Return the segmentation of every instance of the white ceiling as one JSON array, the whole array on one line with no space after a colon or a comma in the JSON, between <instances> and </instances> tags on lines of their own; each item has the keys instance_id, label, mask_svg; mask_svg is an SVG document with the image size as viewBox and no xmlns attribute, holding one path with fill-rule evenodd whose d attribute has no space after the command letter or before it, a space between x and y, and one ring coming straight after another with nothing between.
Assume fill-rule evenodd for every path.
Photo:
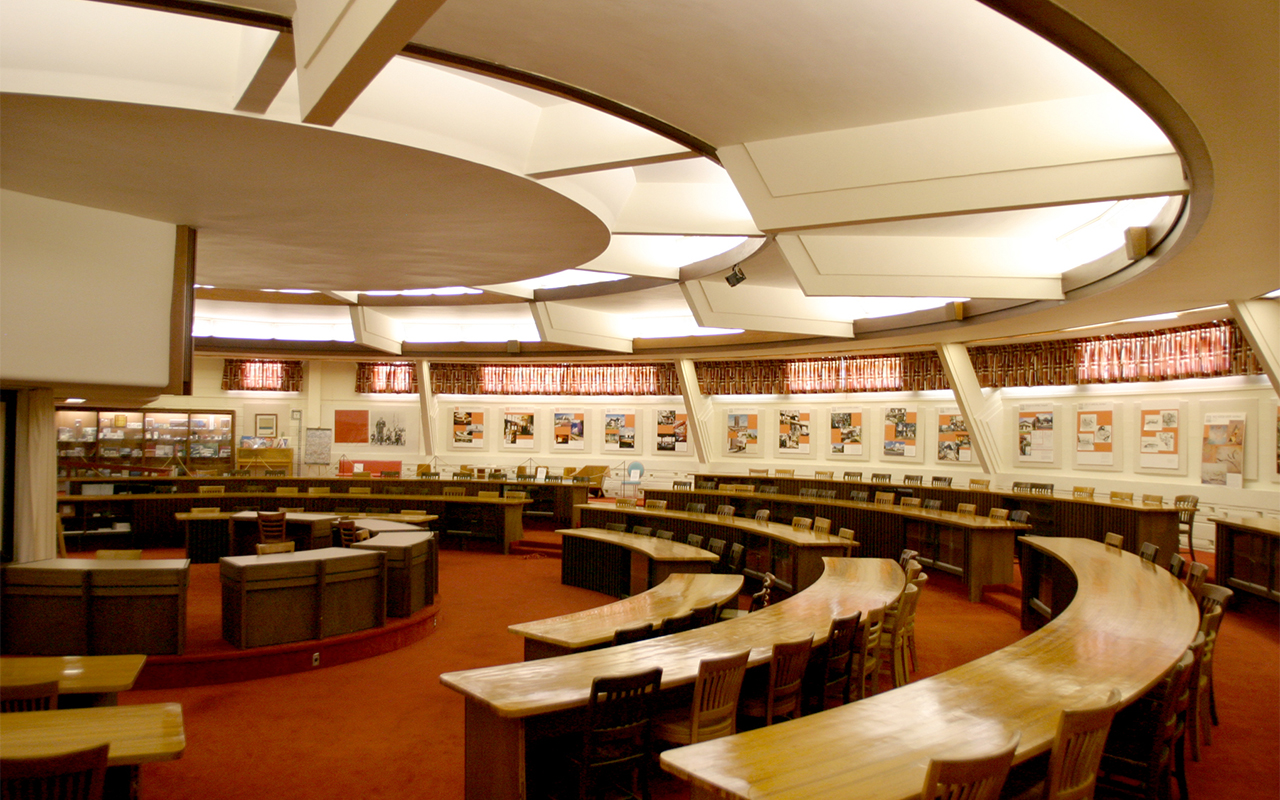
<instances>
[{"instance_id":1,"label":"white ceiling","mask_svg":"<svg viewBox=\"0 0 1280 800\"><path fill-rule=\"evenodd\" d=\"M1236 28L1207 24L1217 17L1196 8L1170 15L1148 0L1152 18L1076 0L1034 4L1048 28L1059 5L1101 30L1102 38L1062 31L1182 142L1204 143L1211 159L1189 154L1195 186L1148 166L1173 149L1104 78L1041 38L974 0L590 4L579 0L447 0L412 42L544 77L634 110L722 151L726 168L642 127L535 90L412 59L393 59L332 129L301 125L295 78L262 116L233 111L241 89L274 33L221 22L85 0L0 0L0 183L4 188L199 228L198 282L227 290L299 288L348 292L503 284L507 305L396 307L385 312L412 343L428 325L453 326L463 341L505 341L477 333L487 324L528 327L530 293L510 283L575 267L640 276L645 283L601 284L595 296L547 295L608 343L651 320L682 318L672 336L697 323L810 336L816 322L845 323L891 309L941 305L938 282L901 272L901 299L856 299L878 270L855 256L871 237L909 263L952 274L951 297L982 299L1001 275L1061 274L1056 261L1012 253L1048 253L1062 236L1107 213L1118 197L1190 192L1188 220L1154 255L1099 291L1076 292L1067 305L1044 301L956 326L897 333L901 344L1020 334L1201 306L1276 289L1276 15ZM200 301L209 319L254 318L264 331L282 306L223 295ZM707 241L761 243L765 233L791 237L787 249L769 242L754 255L715 256ZM747 288L725 293L719 276L742 257ZM233 5L292 18L293 3L258 0ZM676 282L705 280L710 306L697 306ZM817 273L804 280L794 255L802 244L812 253ZM553 326L537 335L553 344L582 342ZM967 258L947 258L948 237L990 242L960 245ZM1241 104L1216 88L1228 85L1249 98ZM907 208L885 222L876 209ZM1226 259L1232 280L1212 274Z\"/></svg>"}]
</instances>

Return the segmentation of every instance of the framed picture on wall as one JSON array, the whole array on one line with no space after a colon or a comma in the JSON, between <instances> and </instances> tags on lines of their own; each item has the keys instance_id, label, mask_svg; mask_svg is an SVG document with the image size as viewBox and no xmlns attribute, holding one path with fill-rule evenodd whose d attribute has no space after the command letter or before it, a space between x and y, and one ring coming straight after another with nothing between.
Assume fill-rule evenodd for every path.
<instances>
[{"instance_id":1,"label":"framed picture on wall","mask_svg":"<svg viewBox=\"0 0 1280 800\"><path fill-rule=\"evenodd\" d=\"M255 414L255 438L276 438L277 434L277 414Z\"/></svg>"}]
</instances>

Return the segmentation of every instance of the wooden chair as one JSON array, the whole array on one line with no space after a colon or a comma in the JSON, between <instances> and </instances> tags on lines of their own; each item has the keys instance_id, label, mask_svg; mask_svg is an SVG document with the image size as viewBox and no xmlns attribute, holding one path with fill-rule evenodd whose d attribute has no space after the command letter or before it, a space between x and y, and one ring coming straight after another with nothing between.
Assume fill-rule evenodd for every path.
<instances>
[{"instance_id":1,"label":"wooden chair","mask_svg":"<svg viewBox=\"0 0 1280 800\"><path fill-rule=\"evenodd\" d=\"M755 691L749 686L743 698L741 714L751 718L763 718L765 727L771 725L777 718L799 718L803 713L803 688L804 678L812 648L813 633L804 639L773 645L767 681L762 691Z\"/></svg>"},{"instance_id":2,"label":"wooden chair","mask_svg":"<svg viewBox=\"0 0 1280 800\"><path fill-rule=\"evenodd\" d=\"M219 486L203 485L198 487L197 494L225 494L225 487L220 485Z\"/></svg>"},{"instance_id":3,"label":"wooden chair","mask_svg":"<svg viewBox=\"0 0 1280 800\"><path fill-rule=\"evenodd\" d=\"M792 530L799 531L806 531L811 530L813 526L813 522L812 518L800 517L792 517L791 524Z\"/></svg>"},{"instance_id":4,"label":"wooden chair","mask_svg":"<svg viewBox=\"0 0 1280 800\"><path fill-rule=\"evenodd\" d=\"M632 497L620 497L616 499L615 508L637 508L637 503L636 498Z\"/></svg>"},{"instance_id":5,"label":"wooden chair","mask_svg":"<svg viewBox=\"0 0 1280 800\"><path fill-rule=\"evenodd\" d=\"M834 478L834 471L814 471L814 479L825 480L829 480Z\"/></svg>"},{"instance_id":6,"label":"wooden chair","mask_svg":"<svg viewBox=\"0 0 1280 800\"><path fill-rule=\"evenodd\" d=\"M1163 506L1163 495L1143 494L1142 501L1144 505L1150 505Z\"/></svg>"},{"instance_id":7,"label":"wooden chair","mask_svg":"<svg viewBox=\"0 0 1280 800\"><path fill-rule=\"evenodd\" d=\"M922 507L922 499L917 497L903 497L900 503L900 507Z\"/></svg>"},{"instance_id":8,"label":"wooden chair","mask_svg":"<svg viewBox=\"0 0 1280 800\"><path fill-rule=\"evenodd\" d=\"M880 646L883 630L885 611L883 607L870 610L863 615L863 619L853 646L854 663L851 669L852 684L850 694L853 699L862 699L877 692L880 657Z\"/></svg>"},{"instance_id":9,"label":"wooden chair","mask_svg":"<svg viewBox=\"0 0 1280 800\"><path fill-rule=\"evenodd\" d=\"M1235 594L1231 589L1213 584L1203 583L1196 594L1202 616L1212 610L1218 608L1224 608Z\"/></svg>"},{"instance_id":10,"label":"wooden chair","mask_svg":"<svg viewBox=\"0 0 1280 800\"><path fill-rule=\"evenodd\" d=\"M918 551L911 549L904 549L900 554L898 561L901 568L905 571L907 571L909 563L919 555ZM910 580L910 576L908 576L908 580Z\"/></svg>"},{"instance_id":11,"label":"wooden chair","mask_svg":"<svg viewBox=\"0 0 1280 800\"><path fill-rule=\"evenodd\" d=\"M751 476L768 476L769 472L768 468L749 468L747 473Z\"/></svg>"},{"instance_id":12,"label":"wooden chair","mask_svg":"<svg viewBox=\"0 0 1280 800\"><path fill-rule=\"evenodd\" d=\"M1198 505L1198 497L1193 495L1177 495L1174 504L1178 510L1179 518L1179 531L1186 534L1189 553L1192 561L1196 561L1193 538L1194 521Z\"/></svg>"},{"instance_id":13,"label":"wooden chair","mask_svg":"<svg viewBox=\"0 0 1280 800\"><path fill-rule=\"evenodd\" d=\"M692 744L734 734L736 730L736 712L750 650L727 656L701 660L695 681L691 708L659 716L654 729L654 735L658 739L680 745Z\"/></svg>"},{"instance_id":14,"label":"wooden chair","mask_svg":"<svg viewBox=\"0 0 1280 800\"><path fill-rule=\"evenodd\" d=\"M655 534L656 539L672 541L674 535L673 531L658 529Z\"/></svg>"},{"instance_id":15,"label":"wooden chair","mask_svg":"<svg viewBox=\"0 0 1280 800\"><path fill-rule=\"evenodd\" d=\"M904 475L903 482L906 485L914 485L918 486L923 484L923 475Z\"/></svg>"},{"instance_id":16,"label":"wooden chair","mask_svg":"<svg viewBox=\"0 0 1280 800\"><path fill-rule=\"evenodd\" d=\"M931 498L922 500L922 507L931 510L941 510L942 500L935 498Z\"/></svg>"},{"instance_id":17,"label":"wooden chair","mask_svg":"<svg viewBox=\"0 0 1280 800\"><path fill-rule=\"evenodd\" d=\"M995 520L1007 520L1009 517L1009 512L1007 509L994 507L989 510L988 517Z\"/></svg>"},{"instance_id":18,"label":"wooden chair","mask_svg":"<svg viewBox=\"0 0 1280 800\"><path fill-rule=\"evenodd\" d=\"M968 482L968 489L988 490L990 483L989 479L970 479Z\"/></svg>"},{"instance_id":19,"label":"wooden chair","mask_svg":"<svg viewBox=\"0 0 1280 800\"><path fill-rule=\"evenodd\" d=\"M911 584L916 587L918 594L916 601L917 607L906 622L904 630L905 654L907 658L905 665L909 673L918 671L919 663L915 633L915 618L919 601L929 577L921 571L911 579Z\"/></svg>"},{"instance_id":20,"label":"wooden chair","mask_svg":"<svg viewBox=\"0 0 1280 800\"><path fill-rule=\"evenodd\" d=\"M861 611L849 616L833 618L826 641L817 655L820 661L810 672L814 677L813 685L806 692L806 714L849 703L852 698L852 682L855 657L854 646L861 620Z\"/></svg>"},{"instance_id":21,"label":"wooden chair","mask_svg":"<svg viewBox=\"0 0 1280 800\"><path fill-rule=\"evenodd\" d=\"M1124 492L1112 491L1110 494L1110 502L1132 502L1133 498L1133 492Z\"/></svg>"},{"instance_id":22,"label":"wooden chair","mask_svg":"<svg viewBox=\"0 0 1280 800\"><path fill-rule=\"evenodd\" d=\"M855 532L851 529L842 527L838 529L838 535L845 545L845 558L853 557L853 553L860 548L860 543L855 540Z\"/></svg>"},{"instance_id":23,"label":"wooden chair","mask_svg":"<svg viewBox=\"0 0 1280 800\"><path fill-rule=\"evenodd\" d=\"M293 486L279 486L275 488L275 494L280 495L295 495L299 494L299 487Z\"/></svg>"},{"instance_id":24,"label":"wooden chair","mask_svg":"<svg viewBox=\"0 0 1280 800\"><path fill-rule=\"evenodd\" d=\"M976 515L976 504L970 503L957 503L956 513L961 514Z\"/></svg>"},{"instance_id":25,"label":"wooden chair","mask_svg":"<svg viewBox=\"0 0 1280 800\"><path fill-rule=\"evenodd\" d=\"M609 522L604 525L604 530L613 532L626 533L626 525L623 523Z\"/></svg>"},{"instance_id":26,"label":"wooden chair","mask_svg":"<svg viewBox=\"0 0 1280 800\"><path fill-rule=\"evenodd\" d=\"M819 517L815 517L813 521L812 531L816 534L830 535L832 522L830 519Z\"/></svg>"},{"instance_id":27,"label":"wooden chair","mask_svg":"<svg viewBox=\"0 0 1280 800\"><path fill-rule=\"evenodd\" d=\"M369 532L364 529L358 529L353 520L340 520L337 526L341 547L349 547L356 542L369 539Z\"/></svg>"},{"instance_id":28,"label":"wooden chair","mask_svg":"<svg viewBox=\"0 0 1280 800\"><path fill-rule=\"evenodd\" d=\"M870 499L870 492L866 490L852 490L850 493L849 498L856 502L868 502Z\"/></svg>"},{"instance_id":29,"label":"wooden chair","mask_svg":"<svg viewBox=\"0 0 1280 800\"><path fill-rule=\"evenodd\" d=\"M1181 580L1185 577L1186 571L1186 562L1179 553L1175 553L1170 556L1168 567L1171 574L1176 578Z\"/></svg>"},{"instance_id":30,"label":"wooden chair","mask_svg":"<svg viewBox=\"0 0 1280 800\"><path fill-rule=\"evenodd\" d=\"M1029 482L1021 481L1014 481L1012 484L1012 491L1020 493L1030 493L1033 485Z\"/></svg>"},{"instance_id":31,"label":"wooden chair","mask_svg":"<svg viewBox=\"0 0 1280 800\"><path fill-rule=\"evenodd\" d=\"M1023 509L1019 509L1010 512L1007 519L1011 522L1024 523L1030 523L1030 512Z\"/></svg>"},{"instance_id":32,"label":"wooden chair","mask_svg":"<svg viewBox=\"0 0 1280 800\"><path fill-rule=\"evenodd\" d=\"M705 504L700 502L692 502L687 504L686 503L685 511L689 513L705 513Z\"/></svg>"},{"instance_id":33,"label":"wooden chair","mask_svg":"<svg viewBox=\"0 0 1280 800\"><path fill-rule=\"evenodd\" d=\"M58 706L59 682L55 680L45 682L18 684L0 684L0 713L51 710L56 710Z\"/></svg>"},{"instance_id":34,"label":"wooden chair","mask_svg":"<svg viewBox=\"0 0 1280 800\"><path fill-rule=\"evenodd\" d=\"M722 517L732 517L736 515L735 507L730 504L722 504L717 507L716 515Z\"/></svg>"},{"instance_id":35,"label":"wooden chair","mask_svg":"<svg viewBox=\"0 0 1280 800\"><path fill-rule=\"evenodd\" d=\"M665 510L667 505L667 500L647 499L644 502L644 508L652 510Z\"/></svg>"},{"instance_id":36,"label":"wooden chair","mask_svg":"<svg viewBox=\"0 0 1280 800\"><path fill-rule=\"evenodd\" d=\"M795 469L774 469L774 477L794 477Z\"/></svg>"},{"instance_id":37,"label":"wooden chair","mask_svg":"<svg viewBox=\"0 0 1280 800\"><path fill-rule=\"evenodd\" d=\"M104 744L50 756L34 757L0 757L0 794L5 798L55 798L59 800L98 800L102 799L110 744Z\"/></svg>"},{"instance_id":38,"label":"wooden chair","mask_svg":"<svg viewBox=\"0 0 1280 800\"><path fill-rule=\"evenodd\" d=\"M442 488L442 495L448 497L452 496L455 497L459 497L466 496L466 492L465 487L459 487L447 486ZM351 493L357 493L354 488Z\"/></svg>"},{"instance_id":39,"label":"wooden chair","mask_svg":"<svg viewBox=\"0 0 1280 800\"><path fill-rule=\"evenodd\" d=\"M1043 779L1014 786L1008 784L1001 796L1006 800L1093 800L1099 764L1111 724L1120 705L1121 692L1113 688L1101 705L1064 709L1059 715L1055 736Z\"/></svg>"},{"instance_id":40,"label":"wooden chair","mask_svg":"<svg viewBox=\"0 0 1280 800\"><path fill-rule=\"evenodd\" d=\"M664 618L659 625L656 634L658 636L664 636L685 631L694 629L695 625L694 612L691 610L686 613L670 617Z\"/></svg>"},{"instance_id":41,"label":"wooden chair","mask_svg":"<svg viewBox=\"0 0 1280 800\"><path fill-rule=\"evenodd\" d=\"M287 470L283 469L267 469L263 472L265 477L285 477L287 474Z\"/></svg>"},{"instance_id":42,"label":"wooden chair","mask_svg":"<svg viewBox=\"0 0 1280 800\"><path fill-rule=\"evenodd\" d=\"M1109 547L1123 548L1123 536L1120 534L1109 532L1105 534L1104 540L1104 544Z\"/></svg>"},{"instance_id":43,"label":"wooden chair","mask_svg":"<svg viewBox=\"0 0 1280 800\"><path fill-rule=\"evenodd\" d=\"M683 490L685 491L692 490L693 486L692 481L672 481L672 490Z\"/></svg>"},{"instance_id":44,"label":"wooden chair","mask_svg":"<svg viewBox=\"0 0 1280 800\"><path fill-rule=\"evenodd\" d=\"M876 492L875 495L874 501L876 505L893 505L896 498L896 494L892 492Z\"/></svg>"},{"instance_id":45,"label":"wooden chair","mask_svg":"<svg viewBox=\"0 0 1280 800\"><path fill-rule=\"evenodd\" d=\"M652 536L654 528L646 526L634 526L631 532L637 535Z\"/></svg>"},{"instance_id":46,"label":"wooden chair","mask_svg":"<svg viewBox=\"0 0 1280 800\"><path fill-rule=\"evenodd\" d=\"M372 495L372 487L350 487L347 494L354 495ZM450 487L446 487L442 492L446 495L450 495ZM457 493L464 493L464 490L458 488Z\"/></svg>"},{"instance_id":47,"label":"wooden chair","mask_svg":"<svg viewBox=\"0 0 1280 800\"><path fill-rule=\"evenodd\" d=\"M1200 746L1212 744L1211 727L1219 724L1214 696L1213 663L1221 624L1226 608L1219 606L1205 613L1202 617L1200 631L1205 637L1205 646L1201 659L1199 673L1194 680L1193 695L1188 722L1193 760L1200 761Z\"/></svg>"},{"instance_id":48,"label":"wooden chair","mask_svg":"<svg viewBox=\"0 0 1280 800\"><path fill-rule=\"evenodd\" d=\"M729 545L728 555L725 564L727 574L740 574L743 572L745 556L745 545L736 542Z\"/></svg>"},{"instance_id":49,"label":"wooden chair","mask_svg":"<svg viewBox=\"0 0 1280 800\"><path fill-rule=\"evenodd\" d=\"M974 757L932 758L929 764L920 797L924 800L934 800L938 798L972 800L997 800L1009 772L1015 750L1021 735L1015 732L1008 742L992 753Z\"/></svg>"},{"instance_id":50,"label":"wooden chair","mask_svg":"<svg viewBox=\"0 0 1280 800\"><path fill-rule=\"evenodd\" d=\"M1201 593L1207 577L1208 567L1198 562L1194 562L1189 566L1186 582L1187 587L1199 604Z\"/></svg>"},{"instance_id":51,"label":"wooden chair","mask_svg":"<svg viewBox=\"0 0 1280 800\"><path fill-rule=\"evenodd\" d=\"M862 471L845 471L843 474L843 480L851 480L858 481L862 480Z\"/></svg>"},{"instance_id":52,"label":"wooden chair","mask_svg":"<svg viewBox=\"0 0 1280 800\"><path fill-rule=\"evenodd\" d=\"M311 495L326 495L330 494L330 487L319 487L313 486L307 488L307 493Z\"/></svg>"},{"instance_id":53,"label":"wooden chair","mask_svg":"<svg viewBox=\"0 0 1280 800\"><path fill-rule=\"evenodd\" d=\"M263 543L285 541L286 512L282 511L270 512L261 512L257 513L259 541Z\"/></svg>"},{"instance_id":54,"label":"wooden chair","mask_svg":"<svg viewBox=\"0 0 1280 800\"><path fill-rule=\"evenodd\" d=\"M755 514L754 519L759 522L768 522L770 515L770 509L759 509Z\"/></svg>"},{"instance_id":55,"label":"wooden chair","mask_svg":"<svg viewBox=\"0 0 1280 800\"><path fill-rule=\"evenodd\" d=\"M1139 556L1142 560L1154 564L1158 556L1159 547L1151 542L1146 542L1141 545Z\"/></svg>"},{"instance_id":56,"label":"wooden chair","mask_svg":"<svg viewBox=\"0 0 1280 800\"><path fill-rule=\"evenodd\" d=\"M651 638L654 634L654 626L650 623L643 623L636 625L617 629L614 634L612 645L616 646L644 640Z\"/></svg>"},{"instance_id":57,"label":"wooden chair","mask_svg":"<svg viewBox=\"0 0 1280 800\"><path fill-rule=\"evenodd\" d=\"M899 688L907 683L907 630L913 624L920 591L913 582L905 587L903 593L896 602L886 609L880 644L880 663L878 667L878 674L873 680L879 683L879 675L889 675L894 688Z\"/></svg>"},{"instance_id":58,"label":"wooden chair","mask_svg":"<svg viewBox=\"0 0 1280 800\"><path fill-rule=\"evenodd\" d=\"M501 491L483 490L482 491L478 491L477 496L483 499L501 499Z\"/></svg>"},{"instance_id":59,"label":"wooden chair","mask_svg":"<svg viewBox=\"0 0 1280 800\"><path fill-rule=\"evenodd\" d=\"M632 675L600 677L593 679L587 707L587 727L578 746L570 757L577 775L577 796L580 800L600 796L600 783L604 776L625 771L629 788L639 788L639 796L645 800L650 799L649 774L653 760L653 725L657 695L660 690L662 667L655 667Z\"/></svg>"},{"instance_id":60,"label":"wooden chair","mask_svg":"<svg viewBox=\"0 0 1280 800\"><path fill-rule=\"evenodd\" d=\"M140 549L101 549L96 551L95 558L102 560L141 560L143 551Z\"/></svg>"},{"instance_id":61,"label":"wooden chair","mask_svg":"<svg viewBox=\"0 0 1280 800\"><path fill-rule=\"evenodd\" d=\"M705 536L698 534L689 534L686 539L686 544L692 547L701 548Z\"/></svg>"},{"instance_id":62,"label":"wooden chair","mask_svg":"<svg viewBox=\"0 0 1280 800\"><path fill-rule=\"evenodd\" d=\"M707 605L695 608L691 611L693 628L700 628L715 623L718 619L720 611L720 606L714 602Z\"/></svg>"},{"instance_id":63,"label":"wooden chair","mask_svg":"<svg viewBox=\"0 0 1280 800\"><path fill-rule=\"evenodd\" d=\"M1052 496L1054 492L1054 485L1051 483L1030 483L1030 493L1039 495Z\"/></svg>"},{"instance_id":64,"label":"wooden chair","mask_svg":"<svg viewBox=\"0 0 1280 800\"><path fill-rule=\"evenodd\" d=\"M512 500L524 500L528 499L528 493L524 491L514 490L507 490L504 498Z\"/></svg>"},{"instance_id":65,"label":"wooden chair","mask_svg":"<svg viewBox=\"0 0 1280 800\"><path fill-rule=\"evenodd\" d=\"M716 555L719 559L713 566L712 571L716 573L726 573L725 560L727 544L727 540L716 538L710 538L707 544L706 549Z\"/></svg>"},{"instance_id":66,"label":"wooden chair","mask_svg":"<svg viewBox=\"0 0 1280 800\"><path fill-rule=\"evenodd\" d=\"M871 474L871 481L877 483L889 483L891 479L891 474L876 473Z\"/></svg>"},{"instance_id":67,"label":"wooden chair","mask_svg":"<svg viewBox=\"0 0 1280 800\"><path fill-rule=\"evenodd\" d=\"M1186 730L1178 718L1178 706L1183 696L1188 693L1198 654L1189 648L1160 682L1143 696L1116 714L1106 742L1100 765L1100 782L1123 791L1139 793L1152 800L1169 797L1179 738ZM1198 646L1203 651L1203 639L1197 634ZM1186 798L1185 788L1179 797Z\"/></svg>"},{"instance_id":68,"label":"wooden chair","mask_svg":"<svg viewBox=\"0 0 1280 800\"><path fill-rule=\"evenodd\" d=\"M1095 487L1083 486L1074 486L1072 492L1073 499L1074 498L1092 499L1095 492Z\"/></svg>"},{"instance_id":69,"label":"wooden chair","mask_svg":"<svg viewBox=\"0 0 1280 800\"><path fill-rule=\"evenodd\" d=\"M257 543L255 546L256 555L260 555L283 553L290 553L295 552L295 541L289 541L262 543Z\"/></svg>"},{"instance_id":70,"label":"wooden chair","mask_svg":"<svg viewBox=\"0 0 1280 800\"><path fill-rule=\"evenodd\" d=\"M936 487L952 487L953 478L949 476L933 476L931 479L931 486Z\"/></svg>"}]
</instances>

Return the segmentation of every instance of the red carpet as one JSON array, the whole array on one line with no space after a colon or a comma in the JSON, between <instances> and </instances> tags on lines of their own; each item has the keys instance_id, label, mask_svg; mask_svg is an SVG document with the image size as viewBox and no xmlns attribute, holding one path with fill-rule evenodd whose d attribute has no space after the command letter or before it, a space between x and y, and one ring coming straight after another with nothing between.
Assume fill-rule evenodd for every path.
<instances>
[{"instance_id":1,"label":"red carpet","mask_svg":"<svg viewBox=\"0 0 1280 800\"><path fill-rule=\"evenodd\" d=\"M447 550L441 553L441 590L437 632L396 652L303 673L214 686L124 693L121 703L182 702L189 746L179 761L145 765L141 771L141 797L145 800L241 798L461 798L463 794L463 700L437 682L442 672L520 660L522 640L506 632L507 625L588 608L610 600L601 595L560 585L558 559ZM1277 604L1239 597L1224 623L1216 668L1221 722L1200 763L1189 765L1191 794L1197 800L1264 800L1280 796L1280 637L1277 633ZM989 592L981 605L968 604L958 579L933 573L921 601L916 625L924 677L1007 645L1019 637L1015 595ZM663 773L656 788L659 798L686 798L686 786Z\"/></svg>"}]
</instances>

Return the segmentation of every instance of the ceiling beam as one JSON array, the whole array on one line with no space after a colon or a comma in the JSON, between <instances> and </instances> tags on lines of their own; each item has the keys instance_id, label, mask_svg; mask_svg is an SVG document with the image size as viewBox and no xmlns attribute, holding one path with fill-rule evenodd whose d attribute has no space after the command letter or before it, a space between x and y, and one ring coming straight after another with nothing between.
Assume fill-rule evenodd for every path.
<instances>
[{"instance_id":1,"label":"ceiling beam","mask_svg":"<svg viewBox=\"0 0 1280 800\"><path fill-rule=\"evenodd\" d=\"M295 69L293 34L281 31L273 36L265 52L246 53L246 57L257 62L235 106L236 111L258 114L265 114ZM250 50L250 32L257 35L258 31L246 31L244 48Z\"/></svg>"},{"instance_id":2,"label":"ceiling beam","mask_svg":"<svg viewBox=\"0 0 1280 800\"><path fill-rule=\"evenodd\" d=\"M605 312L589 310L554 302L536 301L529 304L541 341L626 353L634 352L632 340L622 329L616 316Z\"/></svg>"},{"instance_id":3,"label":"ceiling beam","mask_svg":"<svg viewBox=\"0 0 1280 800\"><path fill-rule=\"evenodd\" d=\"M444 0L298 0L293 25L302 122L329 127L336 122L389 61L401 50L443 4Z\"/></svg>"},{"instance_id":4,"label":"ceiling beam","mask_svg":"<svg viewBox=\"0 0 1280 800\"><path fill-rule=\"evenodd\" d=\"M1049 268L1055 269L1054 254L1044 252L1046 244L1032 240L957 237L845 236L781 234L776 238L781 250L806 296L847 296L992 298L1061 300L1064 296L1060 272L1044 275L1020 275L1030 266L1050 261Z\"/></svg>"},{"instance_id":5,"label":"ceiling beam","mask_svg":"<svg viewBox=\"0 0 1280 800\"><path fill-rule=\"evenodd\" d=\"M700 326L705 327L777 332L852 339L854 335L853 321L820 317L799 291L746 284L731 287L711 281L689 281L680 285L691 312Z\"/></svg>"},{"instance_id":6,"label":"ceiling beam","mask_svg":"<svg viewBox=\"0 0 1280 800\"><path fill-rule=\"evenodd\" d=\"M396 355L401 355L403 342L397 321L386 315L363 306L354 305L349 308L354 336L357 344Z\"/></svg>"}]
</instances>

